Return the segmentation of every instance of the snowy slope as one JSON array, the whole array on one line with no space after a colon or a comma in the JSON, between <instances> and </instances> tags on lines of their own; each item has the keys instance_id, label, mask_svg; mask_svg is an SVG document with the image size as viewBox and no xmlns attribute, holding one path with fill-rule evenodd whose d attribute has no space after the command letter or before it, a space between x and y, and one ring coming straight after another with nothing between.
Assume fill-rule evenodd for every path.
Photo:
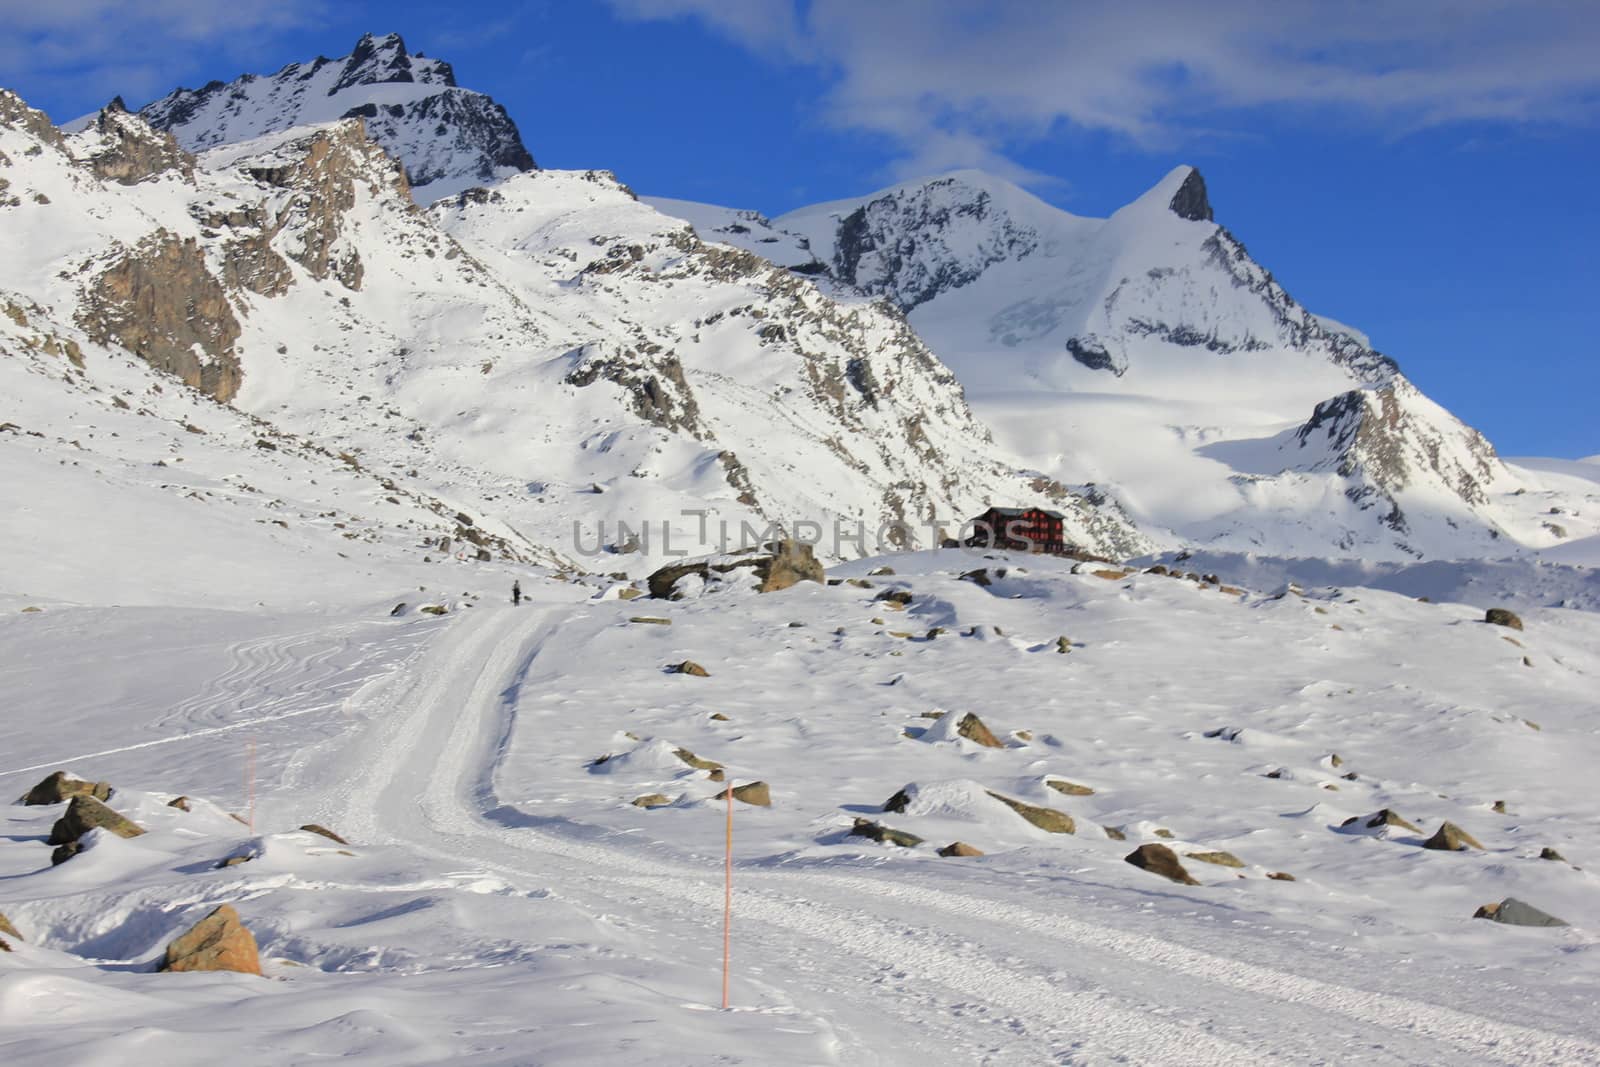
<instances>
[{"instance_id":1,"label":"snowy slope","mask_svg":"<svg viewBox=\"0 0 1600 1067\"><path fill-rule=\"evenodd\" d=\"M0 848L0 908L22 933L0 963L0 1050L12 1064L124 1058L131 1044L167 1063L272 1063L337 1054L351 1063L1040 1063L1585 1063L1600 1060L1593 1018L1595 897L1586 859L1600 846L1591 792L1596 616L1550 608L1525 610L1522 633L1482 624L1483 603L1424 603L1380 590L1232 591L1171 577L952 552L862 561L838 573L868 584L810 585L763 597L735 583L674 604L621 603L604 583L528 583L536 603L518 610L487 603L445 619L388 619L370 607L334 614L58 607L0 621L14 715L0 782L16 794L58 765L115 785L113 804L151 831L133 841L95 834L84 853L52 869L42 839L61 808L7 806ZM246 976L150 973L167 941L221 902L235 905L260 942L267 981ZM723 764L732 783L768 782L773 804L734 811L733 1011L718 1012L724 810L716 785L672 753L678 747ZM1471 918L1478 906L1513 895L1574 925L1522 930ZM1140 844L1170 845L1198 884L1179 886L1122 862ZM1464 826L1485 848L1452 854L1419 847L1443 819ZM1071 815L1072 835L1037 830L993 794ZM979 712L1001 747L980 747L933 714ZM858 818L925 838L908 849L849 835ZM255 829L226 817L246 810L246 739L257 740ZM1345 827L1387 807L1420 829ZM709 678L662 673L686 655L707 665ZM986 855L946 860L933 851L956 839ZM314 820L347 838L342 845L294 828ZM903 613L874 598L886 589L912 594ZM988 587L956 576L987 567ZM1192 858L1225 851L1239 867ZM629 622L646 610L670 625Z\"/></svg>"},{"instance_id":2,"label":"snowy slope","mask_svg":"<svg viewBox=\"0 0 1600 1067\"><path fill-rule=\"evenodd\" d=\"M178 89L141 109L140 114L156 129L173 132L185 148L195 151L276 133L293 127L355 117L365 118L370 137L403 163L419 201L451 195L464 189L536 167L511 117L490 96L458 87L450 64L408 52L399 34L365 34L348 56L290 64L270 76L246 74L230 83L212 82L198 90Z\"/></svg>"}]
</instances>

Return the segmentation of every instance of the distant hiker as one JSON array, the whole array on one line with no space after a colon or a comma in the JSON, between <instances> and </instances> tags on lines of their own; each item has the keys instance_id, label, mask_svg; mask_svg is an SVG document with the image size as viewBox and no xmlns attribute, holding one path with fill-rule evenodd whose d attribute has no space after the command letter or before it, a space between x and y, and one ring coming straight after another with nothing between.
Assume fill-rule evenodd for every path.
<instances>
[{"instance_id":1,"label":"distant hiker","mask_svg":"<svg viewBox=\"0 0 1600 1067\"><path fill-rule=\"evenodd\" d=\"M522 593L519 580L514 580L512 590L512 601L514 605L520 605L522 597Z\"/></svg>"}]
</instances>

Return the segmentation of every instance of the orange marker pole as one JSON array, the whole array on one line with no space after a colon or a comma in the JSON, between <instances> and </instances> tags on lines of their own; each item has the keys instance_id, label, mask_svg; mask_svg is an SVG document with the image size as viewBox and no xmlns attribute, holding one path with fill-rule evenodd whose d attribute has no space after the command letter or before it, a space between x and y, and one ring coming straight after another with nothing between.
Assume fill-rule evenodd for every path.
<instances>
[{"instance_id":1,"label":"orange marker pole","mask_svg":"<svg viewBox=\"0 0 1600 1067\"><path fill-rule=\"evenodd\" d=\"M248 826L250 833L254 833L255 799L255 784L256 742L252 738L248 744L247 777Z\"/></svg>"},{"instance_id":2,"label":"orange marker pole","mask_svg":"<svg viewBox=\"0 0 1600 1067\"><path fill-rule=\"evenodd\" d=\"M727 786L725 869L725 904L723 950L722 995L722 1007L725 1011L730 1006L729 995L729 981L731 934L732 856L733 830L733 797L731 779Z\"/></svg>"}]
</instances>

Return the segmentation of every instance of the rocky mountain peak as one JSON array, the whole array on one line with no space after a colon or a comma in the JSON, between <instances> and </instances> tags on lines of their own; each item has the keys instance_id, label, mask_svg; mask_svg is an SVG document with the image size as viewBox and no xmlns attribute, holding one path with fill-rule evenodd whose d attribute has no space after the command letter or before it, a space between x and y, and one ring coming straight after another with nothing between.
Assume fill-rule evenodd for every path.
<instances>
[{"instance_id":1,"label":"rocky mountain peak","mask_svg":"<svg viewBox=\"0 0 1600 1067\"><path fill-rule=\"evenodd\" d=\"M192 179L195 162L194 157L182 149L171 134L155 130L140 117L129 112L119 95L111 101L80 131L72 136L69 143L74 158L88 165L97 177L129 186L166 173L178 173L186 179Z\"/></svg>"},{"instance_id":2,"label":"rocky mountain peak","mask_svg":"<svg viewBox=\"0 0 1600 1067\"><path fill-rule=\"evenodd\" d=\"M1199 171L1191 167L1169 204L1171 211L1183 219L1194 221L1214 221L1212 208L1209 202L1205 182Z\"/></svg>"},{"instance_id":3,"label":"rocky mountain peak","mask_svg":"<svg viewBox=\"0 0 1600 1067\"><path fill-rule=\"evenodd\" d=\"M156 129L171 132L183 147L194 152L247 141L295 127L355 117L365 120L367 135L406 167L408 179L419 200L429 201L538 167L506 110L487 95L458 87L450 64L409 51L400 35L364 35L347 57L288 64L273 75L243 75L230 83L213 82L197 90L179 89L141 109L140 114Z\"/></svg>"},{"instance_id":4,"label":"rocky mountain peak","mask_svg":"<svg viewBox=\"0 0 1600 1067\"><path fill-rule=\"evenodd\" d=\"M360 38L344 63L337 80L329 91L329 96L357 86L397 83L435 84L450 87L456 86L453 69L448 63L409 53L401 36L395 33L378 36L368 33Z\"/></svg>"},{"instance_id":5,"label":"rocky mountain peak","mask_svg":"<svg viewBox=\"0 0 1600 1067\"><path fill-rule=\"evenodd\" d=\"M1411 530L1401 504L1408 492L1423 491L1431 501L1454 498L1475 511L1489 504L1489 487L1507 472L1488 439L1421 394L1408 380L1398 374L1379 388L1351 390L1318 404L1310 418L1293 433L1284 451L1296 460L1295 468L1308 471L1332 471L1351 481L1345 495L1364 509L1382 505L1386 511L1382 521L1400 534Z\"/></svg>"}]
</instances>

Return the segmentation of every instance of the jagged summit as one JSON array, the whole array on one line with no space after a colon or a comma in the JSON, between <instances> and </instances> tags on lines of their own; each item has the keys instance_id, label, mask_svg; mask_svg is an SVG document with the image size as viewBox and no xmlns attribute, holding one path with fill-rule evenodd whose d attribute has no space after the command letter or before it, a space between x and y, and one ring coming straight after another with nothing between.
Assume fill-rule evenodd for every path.
<instances>
[{"instance_id":1,"label":"jagged summit","mask_svg":"<svg viewBox=\"0 0 1600 1067\"><path fill-rule=\"evenodd\" d=\"M155 129L170 131L186 149L197 152L304 125L355 117L364 119L370 137L404 164L417 199L424 202L538 167L505 109L487 95L458 87L451 64L410 52L399 34L365 34L346 57L289 64L270 76L244 75L230 83L214 81L197 90L179 89L141 109L140 113Z\"/></svg>"},{"instance_id":2,"label":"jagged summit","mask_svg":"<svg viewBox=\"0 0 1600 1067\"><path fill-rule=\"evenodd\" d=\"M453 69L447 62L409 53L400 35L395 32L378 37L370 33L362 35L346 60L333 93L361 85L410 82L457 87Z\"/></svg>"},{"instance_id":3,"label":"jagged summit","mask_svg":"<svg viewBox=\"0 0 1600 1067\"><path fill-rule=\"evenodd\" d=\"M1181 218L1193 221L1214 221L1213 212L1207 193L1206 184L1198 169L1188 166L1186 176L1169 202L1170 209Z\"/></svg>"}]
</instances>

